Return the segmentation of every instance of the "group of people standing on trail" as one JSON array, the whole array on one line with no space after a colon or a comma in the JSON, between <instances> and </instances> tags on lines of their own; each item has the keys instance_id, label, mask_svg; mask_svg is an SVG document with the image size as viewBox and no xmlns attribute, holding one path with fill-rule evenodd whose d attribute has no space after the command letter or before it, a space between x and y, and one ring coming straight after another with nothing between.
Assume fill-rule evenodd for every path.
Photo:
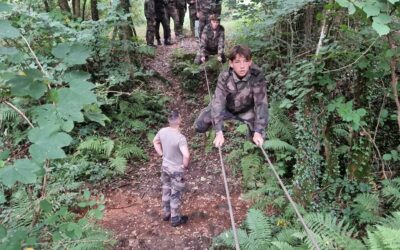
<instances>
[{"instance_id":1,"label":"group of people standing on trail","mask_svg":"<svg viewBox=\"0 0 400 250\"><path fill-rule=\"evenodd\" d=\"M187 9L189 10L190 27L191 31L191 36L195 38L195 20L199 21L198 32L200 38L203 30L209 20L209 16L213 14L220 16L221 12L221 4L220 0L145 0L144 5L144 11L147 23L146 34L146 41L148 46L154 46L154 38L156 38L157 45L162 45L160 34L160 24L162 24L164 36L164 45L172 45L170 20L173 20L175 36L177 40L184 38L183 29L184 19Z\"/></svg>"},{"instance_id":2,"label":"group of people standing on trail","mask_svg":"<svg viewBox=\"0 0 400 250\"><path fill-rule=\"evenodd\" d=\"M251 50L246 45L235 45L226 58L224 52L224 28L220 23L221 5L212 5L213 0L196 0L196 15L199 21L200 46L194 62L200 64L204 62L212 55L216 55L218 60L223 64L228 58L229 68L223 71L219 75L214 95L209 105L201 111L194 124L195 131L199 133L206 133L212 126L216 133L213 143L217 147L221 147L225 141L224 134L224 121L234 119L245 123L248 127L248 138L259 147L263 145L265 134L265 130L268 124L268 115L267 84L261 69L253 63ZM188 221L188 217L182 215L180 210L184 186L184 171L188 168L190 155L186 138L180 131L181 117L178 111L172 110L168 117L169 126L159 130L154 139L153 144L156 151L162 158L162 172L161 176L162 188L163 221L171 221L171 226L178 226L184 224ZM147 32L146 40L151 45L151 35ZM169 42L170 37L166 35L164 43ZM160 0L146 0L146 2L155 1Z\"/></svg>"}]
</instances>

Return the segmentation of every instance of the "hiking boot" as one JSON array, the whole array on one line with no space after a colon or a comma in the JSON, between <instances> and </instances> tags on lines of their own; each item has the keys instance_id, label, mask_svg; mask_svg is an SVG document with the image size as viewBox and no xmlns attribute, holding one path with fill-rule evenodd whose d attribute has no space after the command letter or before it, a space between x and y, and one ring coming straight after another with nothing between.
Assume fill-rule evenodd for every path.
<instances>
[{"instance_id":1,"label":"hiking boot","mask_svg":"<svg viewBox=\"0 0 400 250\"><path fill-rule=\"evenodd\" d=\"M167 215L163 216L163 221L169 221L171 217L170 213L169 215Z\"/></svg>"},{"instance_id":2,"label":"hiking boot","mask_svg":"<svg viewBox=\"0 0 400 250\"><path fill-rule=\"evenodd\" d=\"M164 42L165 47L166 46L173 45L173 43L172 42L167 40L167 41Z\"/></svg>"},{"instance_id":3,"label":"hiking boot","mask_svg":"<svg viewBox=\"0 0 400 250\"><path fill-rule=\"evenodd\" d=\"M163 44L161 42L158 38L157 43L157 45L160 46Z\"/></svg>"},{"instance_id":4,"label":"hiking boot","mask_svg":"<svg viewBox=\"0 0 400 250\"><path fill-rule=\"evenodd\" d=\"M157 47L155 45L151 43L147 43L147 46L153 47Z\"/></svg>"},{"instance_id":5,"label":"hiking boot","mask_svg":"<svg viewBox=\"0 0 400 250\"><path fill-rule=\"evenodd\" d=\"M188 219L188 216L176 216L171 218L171 225L174 227L176 227L187 223Z\"/></svg>"}]
</instances>

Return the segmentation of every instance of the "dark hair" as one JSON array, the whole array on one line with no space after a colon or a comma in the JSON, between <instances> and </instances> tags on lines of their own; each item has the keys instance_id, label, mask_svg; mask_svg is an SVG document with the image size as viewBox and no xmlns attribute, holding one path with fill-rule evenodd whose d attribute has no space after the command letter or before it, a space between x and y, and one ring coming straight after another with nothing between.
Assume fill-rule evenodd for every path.
<instances>
[{"instance_id":1,"label":"dark hair","mask_svg":"<svg viewBox=\"0 0 400 250\"><path fill-rule=\"evenodd\" d=\"M220 16L216 14L213 14L209 16L209 20L211 21L211 20L220 22Z\"/></svg>"},{"instance_id":2,"label":"dark hair","mask_svg":"<svg viewBox=\"0 0 400 250\"><path fill-rule=\"evenodd\" d=\"M177 110L174 110L170 111L170 112L168 116L168 122L171 123L175 122L180 116L179 112Z\"/></svg>"},{"instance_id":3,"label":"dark hair","mask_svg":"<svg viewBox=\"0 0 400 250\"><path fill-rule=\"evenodd\" d=\"M252 56L251 50L246 46L244 45L237 45L233 47L230 52L229 57L228 57L230 61L232 61L237 57L235 56L240 55L244 57L248 60L251 60Z\"/></svg>"}]
</instances>

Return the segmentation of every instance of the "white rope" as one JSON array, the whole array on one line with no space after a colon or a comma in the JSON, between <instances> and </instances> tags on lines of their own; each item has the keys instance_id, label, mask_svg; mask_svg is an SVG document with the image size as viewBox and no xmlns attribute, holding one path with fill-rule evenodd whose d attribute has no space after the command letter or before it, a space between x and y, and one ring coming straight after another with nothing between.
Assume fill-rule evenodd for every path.
<instances>
[{"instance_id":1,"label":"white rope","mask_svg":"<svg viewBox=\"0 0 400 250\"><path fill-rule=\"evenodd\" d=\"M316 250L320 250L320 248L314 236L314 233L309 229L304 220L302 216L297 208L295 203L292 199L284 184L278 174L276 170L265 151L262 146L261 144L259 147L264 155L272 170L279 183L285 194L291 205L295 211L306 232L312 243L312 244Z\"/></svg>"},{"instance_id":2,"label":"white rope","mask_svg":"<svg viewBox=\"0 0 400 250\"><path fill-rule=\"evenodd\" d=\"M235 227L235 223L233 214L233 210L232 208L230 195L225 170L223 160L221 147L220 146L218 147L220 159L220 163L222 171L224 182L229 211L234 238L236 249L236 250L240 250L239 242L236 229ZM210 104L212 102L212 98L210 90L209 83L207 75L206 67L204 64L204 70L207 87L210 100ZM214 122L212 118L211 119L213 125L214 127ZM211 105L211 111L212 109L212 103Z\"/></svg>"}]
</instances>

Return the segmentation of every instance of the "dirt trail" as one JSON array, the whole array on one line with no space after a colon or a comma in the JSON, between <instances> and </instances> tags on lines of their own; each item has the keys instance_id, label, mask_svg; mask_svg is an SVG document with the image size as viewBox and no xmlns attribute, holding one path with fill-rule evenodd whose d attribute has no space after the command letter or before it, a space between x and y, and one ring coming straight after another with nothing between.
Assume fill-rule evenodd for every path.
<instances>
[{"instance_id":1,"label":"dirt trail","mask_svg":"<svg viewBox=\"0 0 400 250\"><path fill-rule=\"evenodd\" d=\"M191 148L191 163L185 177L187 190L183 199L182 213L189 216L188 224L174 228L167 222L162 221L161 198L160 167L161 159L152 151L148 152L151 159L148 164L130 171L128 178L117 183L106 192L106 209L102 225L113 232L118 242L114 249L189 249L209 249L213 238L231 226L229 214L217 151L215 147L210 153L206 153L204 147L204 137L195 134L192 125L195 118L203 107L201 103L189 102L185 93L181 90L178 78L171 73L171 56L174 50L180 47L187 51L197 51L197 42L187 37L181 43L170 46L157 46L156 57L144 63L171 82L172 86L165 85L159 79L154 79L153 84L171 98L171 105L178 108L183 116L182 133L187 137L189 145L198 144L202 145ZM236 223L238 224L244 219L249 205L241 199L240 181L236 178L230 178L228 173L228 179ZM204 93L204 89L200 92Z\"/></svg>"}]
</instances>

